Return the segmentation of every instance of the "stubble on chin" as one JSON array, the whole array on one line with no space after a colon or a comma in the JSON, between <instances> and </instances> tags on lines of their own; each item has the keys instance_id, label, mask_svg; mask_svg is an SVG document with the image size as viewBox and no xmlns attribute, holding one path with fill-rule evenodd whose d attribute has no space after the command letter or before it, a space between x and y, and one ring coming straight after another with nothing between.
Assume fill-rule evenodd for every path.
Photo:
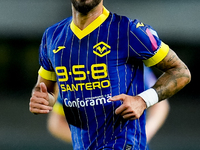
<instances>
[{"instance_id":1,"label":"stubble on chin","mask_svg":"<svg viewBox=\"0 0 200 150\"><path fill-rule=\"evenodd\" d=\"M71 0L71 2L73 6L75 9L76 10L81 13L85 15L87 15L89 11L96 7L101 1L102 0Z\"/></svg>"}]
</instances>

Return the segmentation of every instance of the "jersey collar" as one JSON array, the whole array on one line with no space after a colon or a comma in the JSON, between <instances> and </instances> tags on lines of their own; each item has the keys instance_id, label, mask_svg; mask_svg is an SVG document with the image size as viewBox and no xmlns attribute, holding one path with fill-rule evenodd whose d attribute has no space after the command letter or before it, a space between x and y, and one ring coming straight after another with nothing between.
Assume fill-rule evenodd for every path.
<instances>
[{"instance_id":1,"label":"jersey collar","mask_svg":"<svg viewBox=\"0 0 200 150\"><path fill-rule=\"evenodd\" d=\"M81 30L75 25L73 21L71 22L70 27L74 34L80 39L84 38L86 36L92 32L97 28L107 19L109 15L109 11L104 7L103 12L100 16L95 19L92 23L88 25L85 29Z\"/></svg>"}]
</instances>

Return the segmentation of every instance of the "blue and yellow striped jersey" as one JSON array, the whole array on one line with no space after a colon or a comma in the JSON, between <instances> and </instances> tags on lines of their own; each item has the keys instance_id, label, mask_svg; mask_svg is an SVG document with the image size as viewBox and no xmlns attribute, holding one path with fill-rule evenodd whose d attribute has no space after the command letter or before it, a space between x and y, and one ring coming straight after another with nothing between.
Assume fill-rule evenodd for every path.
<instances>
[{"instance_id":1,"label":"blue and yellow striped jersey","mask_svg":"<svg viewBox=\"0 0 200 150\"><path fill-rule=\"evenodd\" d=\"M156 31L149 26L142 23L137 20L131 20L126 17L111 13L104 8L103 13L87 27L81 31L73 22L71 17L64 20L48 28L45 32L42 39L40 50L40 63L41 67L39 71L40 76L48 80L57 81L59 88L61 97L63 101L63 108L72 133L73 147L75 150L88 149L113 149L117 150L128 149L147 149L145 130L145 113L137 120L130 121L124 119L120 116L115 115L115 109L121 105L121 101L115 102L110 102L109 97L121 94L136 95L144 91L143 63L147 66L151 66L155 65L163 59L168 53L169 47L158 38Z\"/></svg>"}]
</instances>

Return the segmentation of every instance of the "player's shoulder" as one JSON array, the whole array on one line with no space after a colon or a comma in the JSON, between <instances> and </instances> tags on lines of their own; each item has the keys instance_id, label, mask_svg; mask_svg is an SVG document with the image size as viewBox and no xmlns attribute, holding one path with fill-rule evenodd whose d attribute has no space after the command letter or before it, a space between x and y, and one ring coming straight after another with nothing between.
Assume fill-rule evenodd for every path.
<instances>
[{"instance_id":1,"label":"player's shoulder","mask_svg":"<svg viewBox=\"0 0 200 150\"><path fill-rule=\"evenodd\" d=\"M62 20L52 25L46 29L44 33L48 34L49 35L55 34L56 32L60 32L60 31L71 23L72 19L72 17L68 17L68 18Z\"/></svg>"},{"instance_id":2,"label":"player's shoulder","mask_svg":"<svg viewBox=\"0 0 200 150\"><path fill-rule=\"evenodd\" d=\"M146 33L147 29L151 31L149 32L153 32L151 33L156 35L154 36L158 36L157 33L153 28L153 27L147 24L142 22L138 19L135 19L131 21L130 24L130 30L137 33L143 32Z\"/></svg>"},{"instance_id":3,"label":"player's shoulder","mask_svg":"<svg viewBox=\"0 0 200 150\"><path fill-rule=\"evenodd\" d=\"M111 17L113 22L127 23L131 22L131 19L126 16L120 15L115 13L111 13L110 17Z\"/></svg>"},{"instance_id":4,"label":"player's shoulder","mask_svg":"<svg viewBox=\"0 0 200 150\"><path fill-rule=\"evenodd\" d=\"M112 18L113 22L119 22L120 20L120 24L125 23L127 23L130 27L130 29L142 29L150 26L148 25L143 23L138 19L130 19L129 17L121 15L119 15L115 13L111 13Z\"/></svg>"},{"instance_id":5,"label":"player's shoulder","mask_svg":"<svg viewBox=\"0 0 200 150\"><path fill-rule=\"evenodd\" d=\"M130 27L133 31L133 29L139 30L137 29L143 30L143 29L148 27L150 25L145 24L138 19L133 19L135 20L131 20L130 23Z\"/></svg>"}]
</instances>

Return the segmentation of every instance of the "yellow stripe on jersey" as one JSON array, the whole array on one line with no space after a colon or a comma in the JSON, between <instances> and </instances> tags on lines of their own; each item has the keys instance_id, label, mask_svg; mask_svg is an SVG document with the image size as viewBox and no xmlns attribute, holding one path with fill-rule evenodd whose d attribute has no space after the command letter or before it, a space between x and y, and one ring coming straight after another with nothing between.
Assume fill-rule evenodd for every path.
<instances>
[{"instance_id":1,"label":"yellow stripe on jersey","mask_svg":"<svg viewBox=\"0 0 200 150\"><path fill-rule=\"evenodd\" d=\"M82 30L81 30L75 25L73 21L71 22L70 27L74 34L80 39L84 38L86 36L92 32L97 28L107 19L109 15L109 12L104 6L103 13L96 19L84 29Z\"/></svg>"},{"instance_id":2,"label":"yellow stripe on jersey","mask_svg":"<svg viewBox=\"0 0 200 150\"><path fill-rule=\"evenodd\" d=\"M161 45L161 46L157 53L152 57L146 60L143 60L144 64L148 67L149 67L153 66L157 64L165 58L169 51L169 46L162 42Z\"/></svg>"},{"instance_id":3,"label":"yellow stripe on jersey","mask_svg":"<svg viewBox=\"0 0 200 150\"><path fill-rule=\"evenodd\" d=\"M41 66L38 72L39 75L43 78L47 80L56 81L56 76L55 72L51 71L48 71L46 70Z\"/></svg>"},{"instance_id":4,"label":"yellow stripe on jersey","mask_svg":"<svg viewBox=\"0 0 200 150\"><path fill-rule=\"evenodd\" d=\"M64 112L63 107L60 103L56 102L53 108L53 111L58 114L64 116L65 116Z\"/></svg>"}]
</instances>

